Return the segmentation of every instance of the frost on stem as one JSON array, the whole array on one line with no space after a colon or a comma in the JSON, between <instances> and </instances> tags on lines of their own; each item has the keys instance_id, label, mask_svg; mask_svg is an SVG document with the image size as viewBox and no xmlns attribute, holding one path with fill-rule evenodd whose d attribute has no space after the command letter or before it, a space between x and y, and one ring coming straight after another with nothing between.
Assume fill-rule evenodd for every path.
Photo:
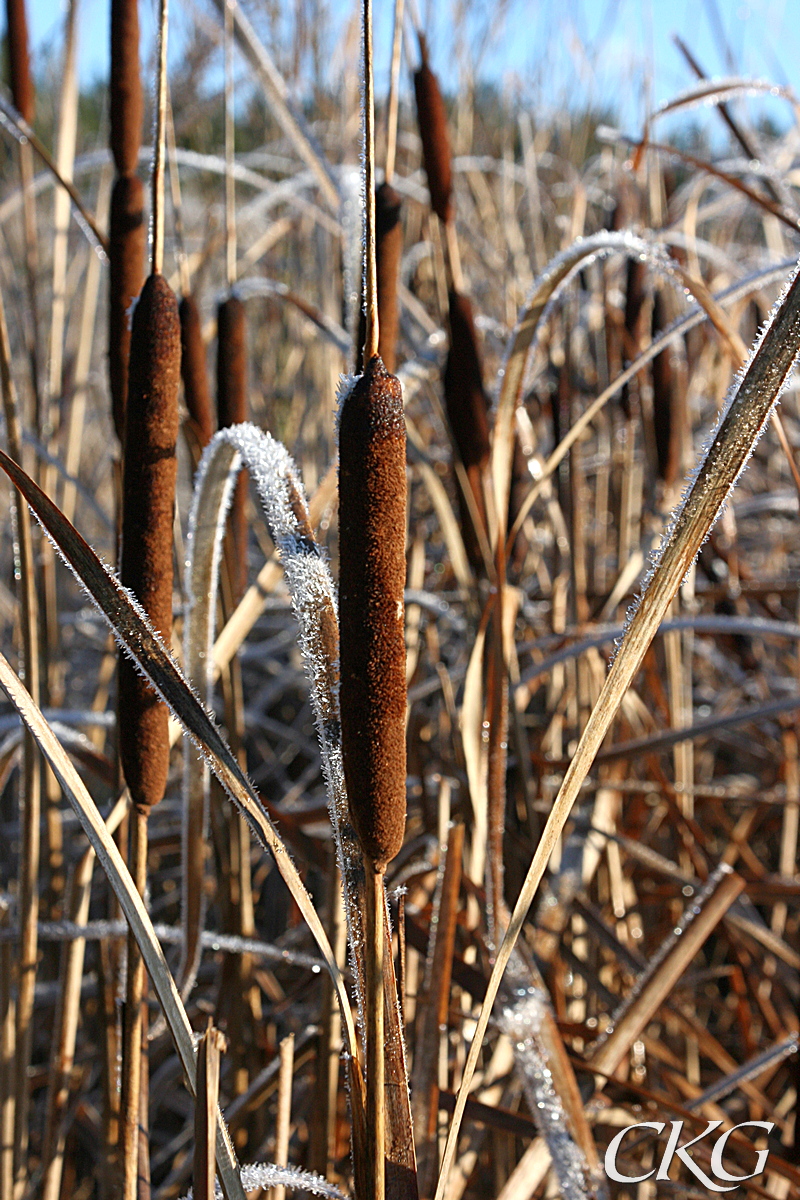
<instances>
[{"instance_id":1,"label":"frost on stem","mask_svg":"<svg viewBox=\"0 0 800 1200\"><path fill-rule=\"evenodd\" d=\"M570 1134L564 1109L553 1084L552 1075L539 1038L547 1002L545 995L536 986L517 988L513 1000L504 1007L498 1020L498 1025L511 1041L517 1066L531 1112L550 1153L563 1200L586 1200L597 1193L597 1181L591 1179L589 1168L584 1155Z\"/></svg>"},{"instance_id":2,"label":"frost on stem","mask_svg":"<svg viewBox=\"0 0 800 1200\"><path fill-rule=\"evenodd\" d=\"M342 877L351 951L356 962L363 961L359 950L363 943L362 916L356 898L363 887L363 860L350 823L342 763L338 665L338 620L334 583L308 521L305 497L296 466L283 445L251 424L241 424L219 431L209 444L198 469L189 524L187 578L191 582L198 527L208 518L204 487L222 447L229 447L237 453L228 457L228 488L215 512L215 553L211 577L203 583L211 597L216 595L221 547L230 495L230 485L242 463L249 469L255 483L272 536L279 551L299 628L299 646L310 688L310 695L319 742L339 865ZM210 621L205 646L207 668L212 666L213 628ZM199 597L189 594L187 624L191 626ZM358 1003L361 1011L361 971L354 970Z\"/></svg>"},{"instance_id":3,"label":"frost on stem","mask_svg":"<svg viewBox=\"0 0 800 1200\"><path fill-rule=\"evenodd\" d=\"M345 1194L336 1187L315 1173L291 1166L279 1166L268 1163L256 1163L242 1166L240 1172L243 1189L247 1192L281 1186L294 1190L301 1190L333 1200L346 1200ZM215 1197L222 1198L222 1190L218 1181L215 1184ZM184 1200L193 1200L193 1190L190 1190Z\"/></svg>"}]
</instances>

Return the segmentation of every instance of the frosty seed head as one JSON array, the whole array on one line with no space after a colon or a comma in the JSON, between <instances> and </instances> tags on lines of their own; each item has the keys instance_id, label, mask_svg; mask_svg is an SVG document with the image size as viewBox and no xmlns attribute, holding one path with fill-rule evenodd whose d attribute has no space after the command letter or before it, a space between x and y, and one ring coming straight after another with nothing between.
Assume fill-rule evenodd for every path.
<instances>
[{"instance_id":1,"label":"frosty seed head","mask_svg":"<svg viewBox=\"0 0 800 1200\"><path fill-rule=\"evenodd\" d=\"M443 222L447 223L453 215L452 202L452 175L451 152L446 111L437 78L428 65L426 43L420 38L422 61L420 68L415 72L414 81L419 130L422 143L423 158L433 210Z\"/></svg>"},{"instance_id":2,"label":"frosty seed head","mask_svg":"<svg viewBox=\"0 0 800 1200\"><path fill-rule=\"evenodd\" d=\"M111 52L109 97L110 119L110 144L116 168L120 174L133 174L137 167L143 117L143 98L140 74L138 0L111 0Z\"/></svg>"},{"instance_id":3,"label":"frosty seed head","mask_svg":"<svg viewBox=\"0 0 800 1200\"><path fill-rule=\"evenodd\" d=\"M174 499L177 468L178 396L180 373L180 324L176 297L162 275L149 276L134 312L131 340L128 402L125 427L121 583L133 591L157 631L169 646L172 621L172 552ZM120 750L125 777L134 803L140 809L148 809L161 800L166 783L169 754L168 710L126 657L121 659L119 672Z\"/></svg>"},{"instance_id":4,"label":"frosty seed head","mask_svg":"<svg viewBox=\"0 0 800 1200\"><path fill-rule=\"evenodd\" d=\"M142 289L144 279L147 233L144 215L144 187L136 176L121 176L115 183L111 196L109 242L109 374L114 425L119 439L123 441L128 388L128 374L131 333L130 308Z\"/></svg>"},{"instance_id":5,"label":"frosty seed head","mask_svg":"<svg viewBox=\"0 0 800 1200\"><path fill-rule=\"evenodd\" d=\"M405 737L406 686L403 593L405 581L406 474L405 429L401 384L375 355L343 402L339 420L340 572L339 594L342 745L351 819L364 853L380 871L398 852L404 839L406 754Z\"/></svg>"},{"instance_id":6,"label":"frosty seed head","mask_svg":"<svg viewBox=\"0 0 800 1200\"><path fill-rule=\"evenodd\" d=\"M181 330L181 375L183 380L185 401L190 417L194 424L200 446L204 449L214 433L210 391L208 379L205 348L203 340L199 311L192 295L188 294L182 297L179 308Z\"/></svg>"}]
</instances>

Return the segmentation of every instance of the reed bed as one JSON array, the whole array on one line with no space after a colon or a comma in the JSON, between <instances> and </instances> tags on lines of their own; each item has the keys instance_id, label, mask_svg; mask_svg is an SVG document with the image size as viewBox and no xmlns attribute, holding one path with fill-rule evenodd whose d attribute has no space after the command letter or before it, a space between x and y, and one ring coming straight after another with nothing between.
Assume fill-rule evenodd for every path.
<instances>
[{"instance_id":1,"label":"reed bed","mask_svg":"<svg viewBox=\"0 0 800 1200\"><path fill-rule=\"evenodd\" d=\"M663 1122L663 1136L626 1134L615 1164L629 1178L656 1171L673 1121L688 1141L720 1121L727 1171L745 1177L740 1195L788 1200L800 1187L800 873L798 394L800 214L794 96L784 87L785 126L757 128L749 105L764 81L709 80L686 44L688 90L625 135L571 109L550 122L512 93L442 90L443 52L399 2L392 57L365 86L365 171L360 164L358 59L307 102L293 71L318 34L298 24L293 47L267 41L247 5L207 5L153 103L135 2L112 0L112 76L95 126L81 104L74 167L61 155L76 221L54 228L53 100L27 58L24 2L9 0L9 139L34 126L0 189L0 378L3 413L0 563L0 1200L186 1196L235 1198L300 1194L398 1200L623 1200L710 1191L677 1157L668 1178L629 1185L607 1175L605 1150L627 1125ZM692 113L719 151L686 151L665 128ZM28 505L71 568L50 564ZM712 1138L695 1147L697 1169L713 1172ZM168 141L172 202L163 200Z\"/></svg>"}]
</instances>

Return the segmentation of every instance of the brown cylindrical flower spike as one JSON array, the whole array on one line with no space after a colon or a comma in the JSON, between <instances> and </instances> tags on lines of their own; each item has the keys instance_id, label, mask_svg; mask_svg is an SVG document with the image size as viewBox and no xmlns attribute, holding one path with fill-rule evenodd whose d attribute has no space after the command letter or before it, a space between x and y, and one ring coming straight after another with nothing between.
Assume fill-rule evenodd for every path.
<instances>
[{"instance_id":1,"label":"brown cylindrical flower spike","mask_svg":"<svg viewBox=\"0 0 800 1200\"><path fill-rule=\"evenodd\" d=\"M401 196L385 181L376 189L376 232L377 286L379 321L379 354L387 371L392 375L396 369L397 347L399 324L398 284L403 245L403 237L401 219Z\"/></svg>"},{"instance_id":2,"label":"brown cylindrical flower spike","mask_svg":"<svg viewBox=\"0 0 800 1200\"><path fill-rule=\"evenodd\" d=\"M111 197L109 239L109 374L114 424L119 438L123 441L128 388L128 377L131 336L130 310L134 300L140 295L144 281L147 232L144 215L144 188L137 176L123 176L115 182Z\"/></svg>"},{"instance_id":3,"label":"brown cylindrical flower spike","mask_svg":"<svg viewBox=\"0 0 800 1200\"><path fill-rule=\"evenodd\" d=\"M681 470L681 459L685 414L685 399L681 383L673 368L674 347L668 346L652 360L653 412L658 474L669 485L674 484ZM654 340L668 324L664 300L661 291L657 290L653 297L652 334Z\"/></svg>"},{"instance_id":4,"label":"brown cylindrical flower spike","mask_svg":"<svg viewBox=\"0 0 800 1200\"><path fill-rule=\"evenodd\" d=\"M446 223L452 218L452 174L451 151L446 111L437 78L428 65L427 50L424 38L420 36L422 63L414 75L415 92L419 131L422 143L423 158L433 211Z\"/></svg>"},{"instance_id":5,"label":"brown cylindrical flower spike","mask_svg":"<svg viewBox=\"0 0 800 1200\"><path fill-rule=\"evenodd\" d=\"M406 501L406 441L401 384L375 355L342 404L339 431L340 623L341 711L344 766L351 818L364 853L379 871L398 853L404 838L406 802L405 784L406 768L405 714L406 702L404 612Z\"/></svg>"},{"instance_id":6,"label":"brown cylindrical flower spike","mask_svg":"<svg viewBox=\"0 0 800 1200\"><path fill-rule=\"evenodd\" d=\"M245 304L236 296L231 294L218 308L217 405L218 429L241 423L247 419L247 371ZM237 573L235 583L238 597L247 585L247 527L246 512L247 482L246 473L242 470L237 481L232 501L229 519L232 532Z\"/></svg>"},{"instance_id":7,"label":"brown cylindrical flower spike","mask_svg":"<svg viewBox=\"0 0 800 1200\"><path fill-rule=\"evenodd\" d=\"M32 124L34 118L35 94L30 68L28 38L28 29L25 0L7 0L6 6L10 85L14 106L28 124Z\"/></svg>"},{"instance_id":8,"label":"brown cylindrical flower spike","mask_svg":"<svg viewBox=\"0 0 800 1200\"><path fill-rule=\"evenodd\" d=\"M109 97L111 134L110 142L116 168L120 175L133 174L137 168L143 117L143 98L140 74L138 0L111 0L111 52Z\"/></svg>"},{"instance_id":9,"label":"brown cylindrical flower spike","mask_svg":"<svg viewBox=\"0 0 800 1200\"><path fill-rule=\"evenodd\" d=\"M444 373L444 390L446 410L457 452L467 474L477 511L485 527L486 515L482 481L482 474L488 462L490 449L487 399L483 384L481 360L470 302L466 296L451 289L449 298L450 347ZM459 491L466 550L475 569L482 569L482 557L472 518Z\"/></svg>"},{"instance_id":10,"label":"brown cylindrical flower spike","mask_svg":"<svg viewBox=\"0 0 800 1200\"><path fill-rule=\"evenodd\" d=\"M202 333L199 311L192 295L188 294L182 297L179 307L181 330L181 374L183 382L185 402L201 448L206 446L213 435L213 418L205 349Z\"/></svg>"},{"instance_id":11,"label":"brown cylindrical flower spike","mask_svg":"<svg viewBox=\"0 0 800 1200\"><path fill-rule=\"evenodd\" d=\"M403 242L402 228L400 216L402 202L400 195L385 181L375 191L376 233L376 276L379 322L379 337L378 352L388 372L393 375L396 367L399 320L398 286ZM363 369L363 351L366 329L366 318L363 309L360 315L356 372L361 373Z\"/></svg>"},{"instance_id":12,"label":"brown cylindrical flower spike","mask_svg":"<svg viewBox=\"0 0 800 1200\"><path fill-rule=\"evenodd\" d=\"M121 580L136 596L158 632L169 645L172 620L172 553L174 500L177 469L178 395L180 376L180 327L177 299L163 276L154 274L148 277L134 313L131 343L130 378L124 449ZM166 784L169 754L168 709L126 657L121 658L119 676L120 752L124 773L134 804L143 812L161 800Z\"/></svg>"}]
</instances>

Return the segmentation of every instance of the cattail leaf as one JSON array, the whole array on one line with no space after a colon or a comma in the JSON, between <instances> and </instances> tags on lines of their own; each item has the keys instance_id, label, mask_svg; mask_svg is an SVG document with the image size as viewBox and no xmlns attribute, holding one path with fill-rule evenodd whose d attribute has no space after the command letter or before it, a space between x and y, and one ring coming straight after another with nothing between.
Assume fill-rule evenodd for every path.
<instances>
[{"instance_id":1,"label":"cattail leaf","mask_svg":"<svg viewBox=\"0 0 800 1200\"><path fill-rule=\"evenodd\" d=\"M491 1010L516 941L551 854L596 755L620 705L671 602L743 470L781 393L800 349L800 272L796 271L776 307L745 369L740 375L719 418L715 433L692 478L682 501L673 516L640 601L631 616L625 634L558 793L529 868L496 959L466 1063L443 1158L435 1200L442 1200L456 1148L460 1125Z\"/></svg>"},{"instance_id":2,"label":"cattail leaf","mask_svg":"<svg viewBox=\"0 0 800 1200\"><path fill-rule=\"evenodd\" d=\"M186 730L235 804L245 813L261 845L272 852L276 865L316 940L333 979L342 1015L348 1051L355 1061L358 1047L347 993L325 930L288 854L254 788L241 769L216 724L187 683L159 634L153 629L136 600L124 588L58 508L14 461L0 450L0 465L14 482L69 565L111 627L115 636Z\"/></svg>"},{"instance_id":3,"label":"cattail leaf","mask_svg":"<svg viewBox=\"0 0 800 1200\"><path fill-rule=\"evenodd\" d=\"M196 1058L191 1027L143 901L107 827L71 761L39 710L4 657L0 653L0 683L46 756L63 791L73 808L113 888L140 950L174 1040L190 1091L194 1095L196 1076ZM217 1166L227 1200L245 1200L234 1151L222 1115L218 1114L216 1148Z\"/></svg>"}]
</instances>

